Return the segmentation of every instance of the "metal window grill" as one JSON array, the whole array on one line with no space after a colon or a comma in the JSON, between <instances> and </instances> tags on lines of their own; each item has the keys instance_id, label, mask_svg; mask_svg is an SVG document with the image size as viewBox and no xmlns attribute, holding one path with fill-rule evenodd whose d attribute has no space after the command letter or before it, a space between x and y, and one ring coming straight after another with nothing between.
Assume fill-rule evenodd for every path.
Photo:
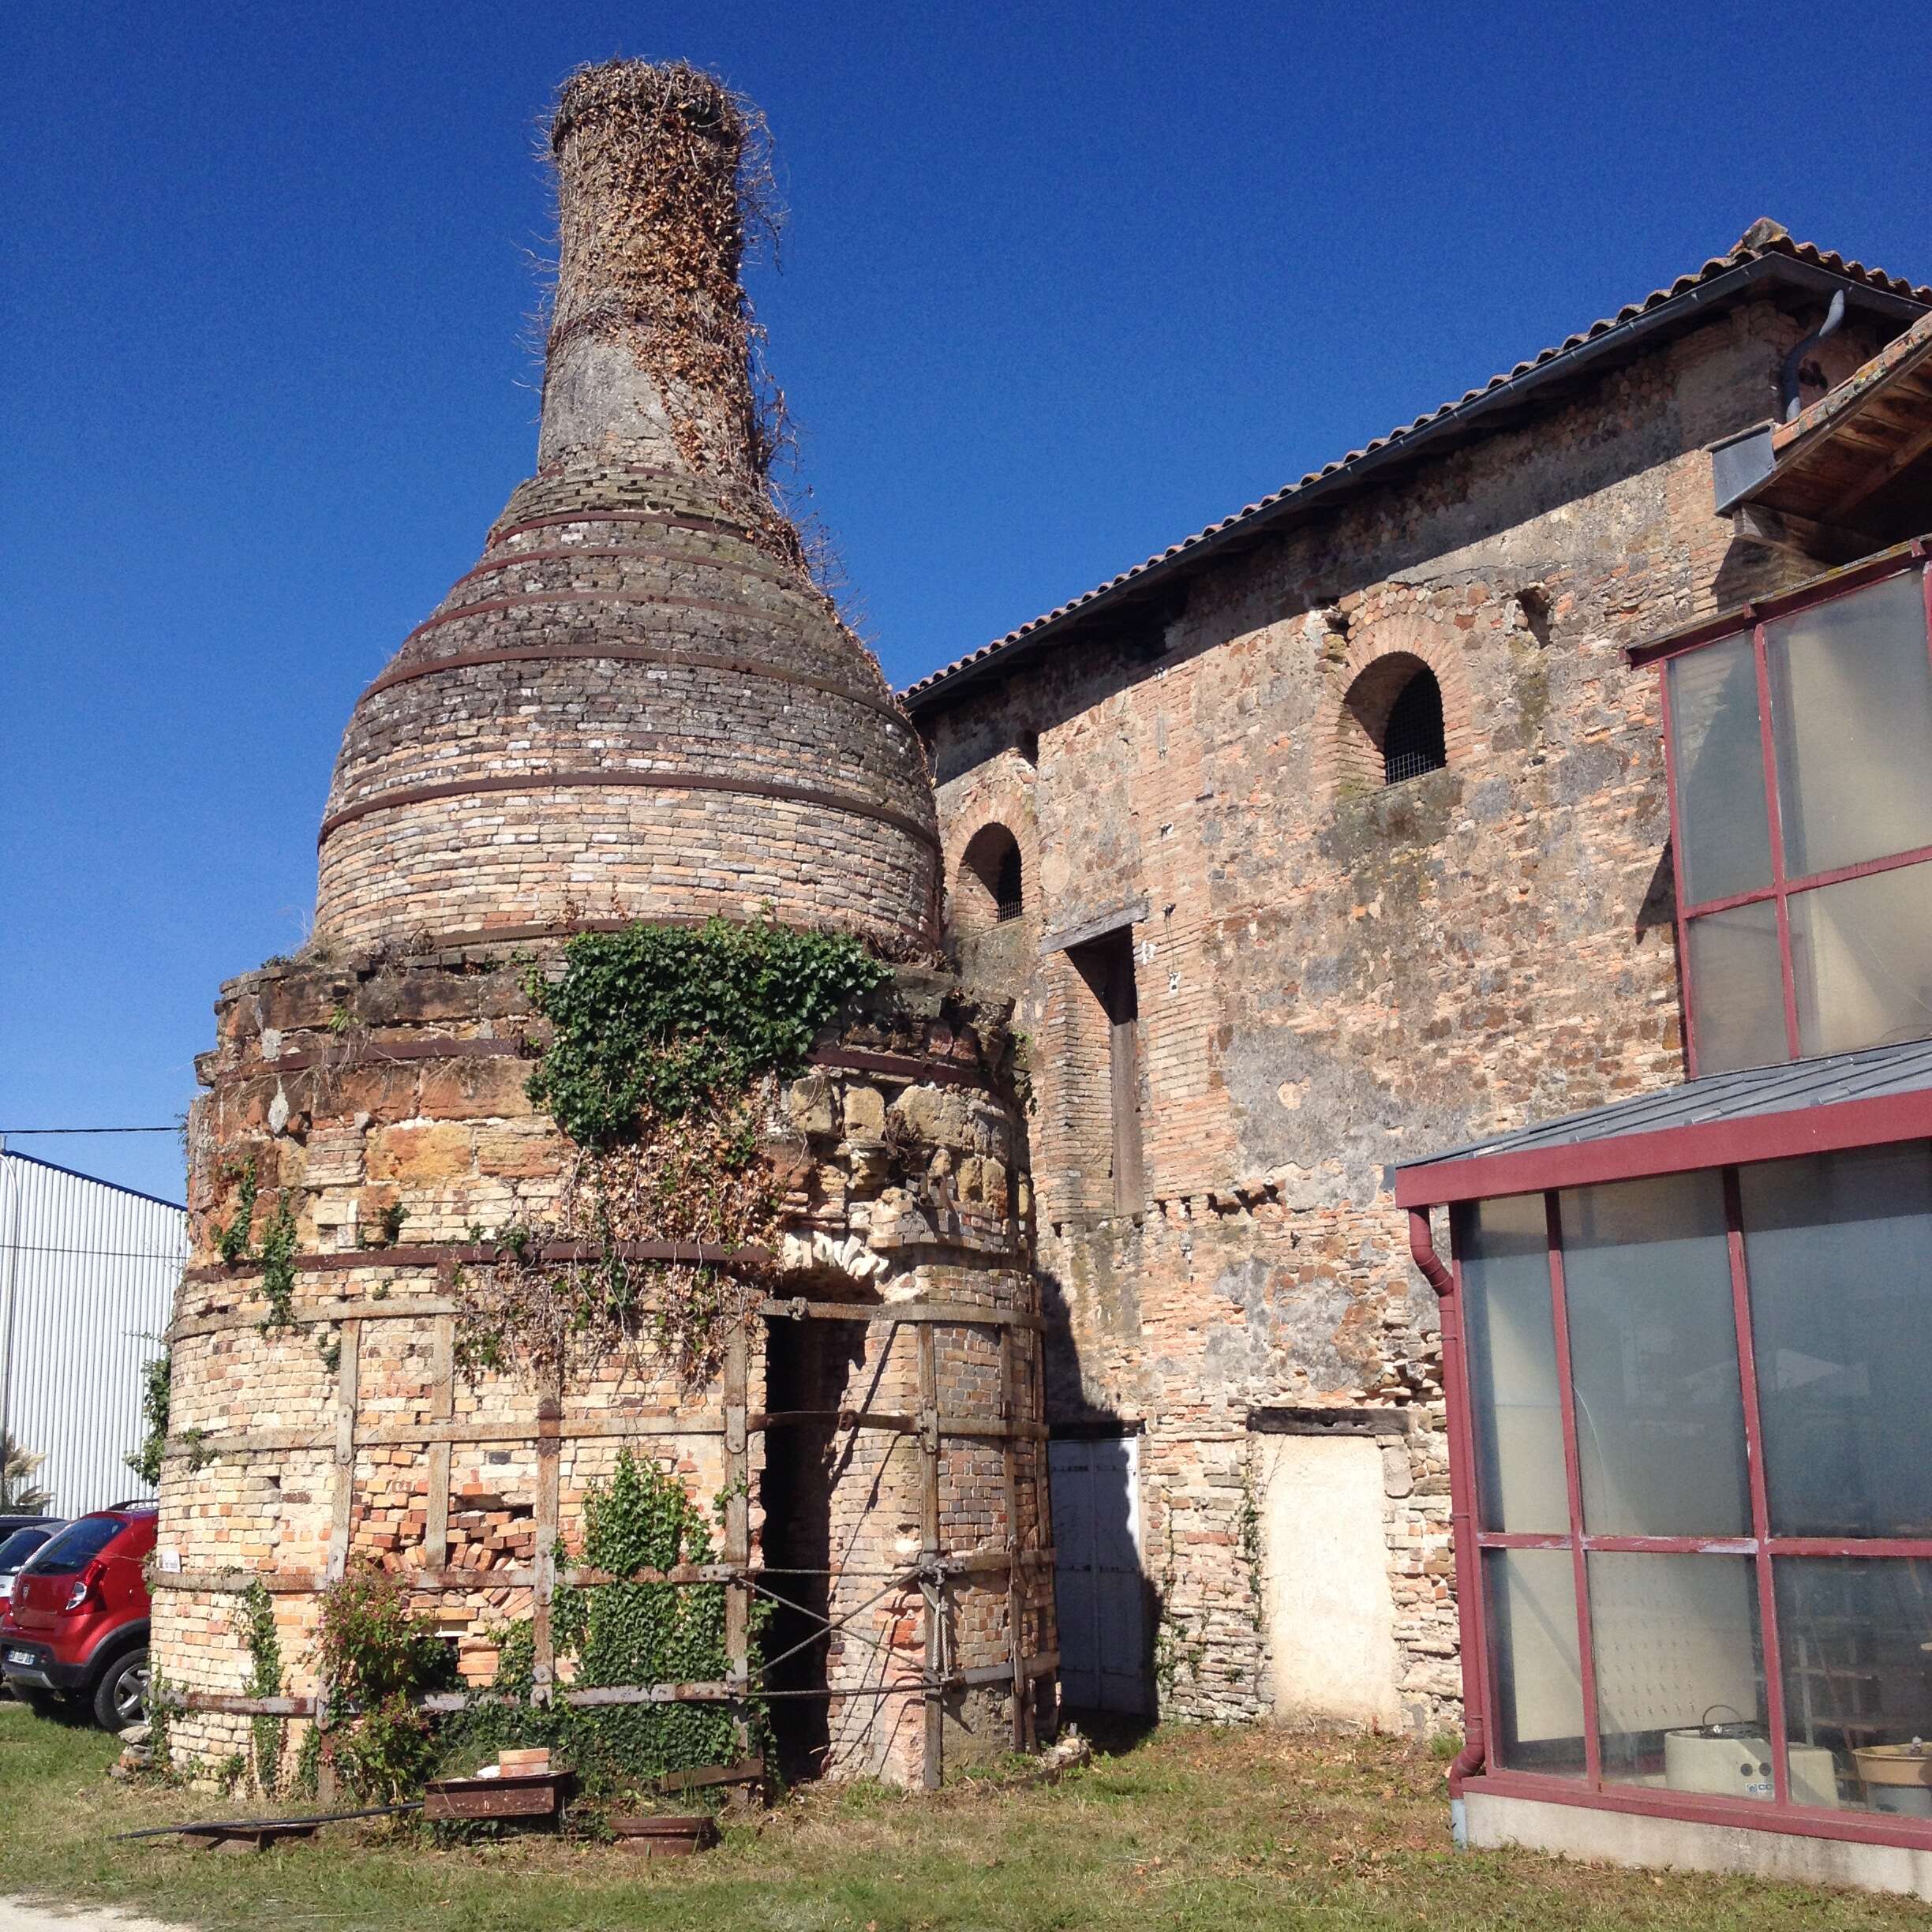
<instances>
[{"instance_id":1,"label":"metal window grill","mask_svg":"<svg viewBox=\"0 0 1932 1932\"><path fill-rule=\"evenodd\" d=\"M1021 856L1016 844L1002 854L994 884L997 921L1003 923L1020 918L1024 910L1023 879Z\"/></svg>"},{"instance_id":2,"label":"metal window grill","mask_svg":"<svg viewBox=\"0 0 1932 1932\"><path fill-rule=\"evenodd\" d=\"M1393 785L1446 766L1445 736L1440 686L1433 672L1425 668L1417 672L1398 694L1390 711L1382 742L1386 784Z\"/></svg>"}]
</instances>

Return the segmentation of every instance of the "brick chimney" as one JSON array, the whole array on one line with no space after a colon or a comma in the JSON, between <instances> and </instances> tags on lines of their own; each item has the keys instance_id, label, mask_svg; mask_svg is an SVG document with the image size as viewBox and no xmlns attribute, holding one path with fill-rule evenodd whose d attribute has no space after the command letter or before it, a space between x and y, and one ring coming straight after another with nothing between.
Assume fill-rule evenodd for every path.
<instances>
[{"instance_id":1,"label":"brick chimney","mask_svg":"<svg viewBox=\"0 0 1932 1932\"><path fill-rule=\"evenodd\" d=\"M342 945L422 953L456 942L551 934L613 920L773 915L792 925L843 924L900 954L936 942L938 844L932 785L916 736L874 661L809 576L796 533L771 498L749 351L751 324L738 279L745 225L739 193L748 114L716 80L687 67L625 62L581 70L564 87L550 129L560 193L560 268L549 340L538 471L513 493L476 568L464 575L359 700L343 742L321 832L316 932Z\"/></svg>"},{"instance_id":2,"label":"brick chimney","mask_svg":"<svg viewBox=\"0 0 1932 1932\"><path fill-rule=\"evenodd\" d=\"M762 478L766 466L749 366L747 313L739 279L744 226L738 185L748 129L739 105L715 77L683 66L626 62L580 69L564 88L549 130L559 195L559 270L546 356L540 462L546 465L581 453L749 482Z\"/></svg>"}]
</instances>

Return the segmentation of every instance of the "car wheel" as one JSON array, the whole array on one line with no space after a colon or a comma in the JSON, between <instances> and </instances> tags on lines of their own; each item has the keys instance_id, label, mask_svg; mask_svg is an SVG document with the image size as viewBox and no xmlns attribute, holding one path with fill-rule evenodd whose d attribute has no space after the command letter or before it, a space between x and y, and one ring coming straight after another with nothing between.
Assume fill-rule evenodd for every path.
<instances>
[{"instance_id":1,"label":"car wheel","mask_svg":"<svg viewBox=\"0 0 1932 1932\"><path fill-rule=\"evenodd\" d=\"M148 1650L144 1647L125 1653L110 1664L96 1688L93 1700L93 1713L96 1722L104 1730L116 1732L146 1720L145 1703L149 1676Z\"/></svg>"}]
</instances>

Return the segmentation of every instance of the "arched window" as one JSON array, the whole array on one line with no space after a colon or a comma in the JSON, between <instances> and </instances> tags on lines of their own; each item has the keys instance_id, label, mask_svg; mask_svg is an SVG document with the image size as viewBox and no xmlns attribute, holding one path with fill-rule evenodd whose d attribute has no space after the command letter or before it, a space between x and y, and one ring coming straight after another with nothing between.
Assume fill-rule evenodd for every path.
<instances>
[{"instance_id":1,"label":"arched window","mask_svg":"<svg viewBox=\"0 0 1932 1932\"><path fill-rule=\"evenodd\" d=\"M1016 838L1005 826L994 822L982 827L968 842L962 856L954 896L954 921L959 930L968 933L983 930L995 924L1020 917L1024 909L1023 859Z\"/></svg>"},{"instance_id":2,"label":"arched window","mask_svg":"<svg viewBox=\"0 0 1932 1932\"><path fill-rule=\"evenodd\" d=\"M1397 650L1376 659L1362 670L1349 688L1335 724L1340 796L1357 797L1443 768L1447 762L1442 692L1436 673L1420 656Z\"/></svg>"},{"instance_id":3,"label":"arched window","mask_svg":"<svg viewBox=\"0 0 1932 1932\"><path fill-rule=\"evenodd\" d=\"M1441 691L1435 673L1425 665L1402 686L1389 711L1382 739L1384 783L1391 785L1443 767L1447 762Z\"/></svg>"}]
</instances>

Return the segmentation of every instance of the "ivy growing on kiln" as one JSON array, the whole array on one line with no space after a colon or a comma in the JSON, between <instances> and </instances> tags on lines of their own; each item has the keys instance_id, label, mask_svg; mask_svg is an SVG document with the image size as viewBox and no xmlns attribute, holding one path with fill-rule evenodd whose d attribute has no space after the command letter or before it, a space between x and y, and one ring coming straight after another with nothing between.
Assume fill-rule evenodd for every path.
<instances>
[{"instance_id":1,"label":"ivy growing on kiln","mask_svg":"<svg viewBox=\"0 0 1932 1932\"><path fill-rule=\"evenodd\" d=\"M746 1271L626 1260L627 1244L663 1242L734 1251L770 1246L777 1234L783 1190L765 1149L773 1083L801 1071L816 1038L849 998L878 986L891 972L850 934L713 919L698 928L634 925L616 933L580 934L564 949L560 969L533 967L526 988L551 1038L527 1088L577 1147L545 1222L500 1230L496 1257L463 1282L457 1357L467 1374L504 1370L518 1357L539 1373L561 1373L571 1358L598 1359L646 1347L687 1387L702 1387L717 1369L725 1335L745 1317L757 1289ZM590 1248L596 1259L552 1264L542 1256L551 1242Z\"/></svg>"},{"instance_id":2,"label":"ivy growing on kiln","mask_svg":"<svg viewBox=\"0 0 1932 1932\"><path fill-rule=\"evenodd\" d=\"M530 1623L522 1621L504 1631L493 1693L504 1702L475 1705L453 1724L445 1743L444 1770L473 1768L507 1746L547 1745L573 1768L592 1803L637 1802L662 1773L732 1762L739 1755L732 1708L703 1703L587 1707L531 1701L534 1649ZM552 1620L559 1657L574 1688L720 1681L728 1676L725 1585L616 1582L557 1590ZM582 1563L619 1578L715 1560L710 1525L673 1474L623 1449L608 1484L593 1488L586 1497ZM754 1701L749 1713L753 1748L765 1743L765 1709ZM752 1612L753 1640L764 1619L762 1604Z\"/></svg>"},{"instance_id":3,"label":"ivy growing on kiln","mask_svg":"<svg viewBox=\"0 0 1932 1932\"><path fill-rule=\"evenodd\" d=\"M767 919L740 924L714 917L698 928L635 925L614 934L582 934L567 944L563 975L554 982L534 970L527 989L537 1012L553 1025L554 1035L528 1088L578 1146L597 1149L635 1140L651 1116L672 1121L739 1095L764 1075L788 1077L803 1069L814 1039L849 996L874 988L890 972L850 934L792 930Z\"/></svg>"}]
</instances>

